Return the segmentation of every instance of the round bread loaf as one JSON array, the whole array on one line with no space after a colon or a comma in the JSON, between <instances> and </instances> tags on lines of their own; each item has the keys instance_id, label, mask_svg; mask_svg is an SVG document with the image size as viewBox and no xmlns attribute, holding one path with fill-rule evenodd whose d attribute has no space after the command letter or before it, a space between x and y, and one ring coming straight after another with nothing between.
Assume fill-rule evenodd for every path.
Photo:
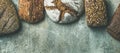
<instances>
[{"instance_id":1,"label":"round bread loaf","mask_svg":"<svg viewBox=\"0 0 120 53\"><path fill-rule=\"evenodd\" d=\"M48 16L49 16L49 18L55 22L60 23L69 23L73 22L79 18L79 17L82 13L84 8L83 1L84 0L44 0L44 4L45 8L46 11Z\"/></svg>"}]
</instances>

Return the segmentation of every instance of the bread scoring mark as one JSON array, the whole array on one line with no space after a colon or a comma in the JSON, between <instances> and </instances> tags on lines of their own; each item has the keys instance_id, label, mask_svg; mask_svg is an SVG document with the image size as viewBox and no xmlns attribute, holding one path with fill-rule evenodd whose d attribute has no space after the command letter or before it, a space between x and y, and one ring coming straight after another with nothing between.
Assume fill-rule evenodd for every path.
<instances>
[{"instance_id":1,"label":"bread scoring mark","mask_svg":"<svg viewBox=\"0 0 120 53\"><path fill-rule=\"evenodd\" d=\"M5 12L7 7L3 8L2 12L0 12L0 18L2 18L2 16L3 16Z\"/></svg>"},{"instance_id":2,"label":"bread scoring mark","mask_svg":"<svg viewBox=\"0 0 120 53\"><path fill-rule=\"evenodd\" d=\"M56 5L54 6L46 6L44 7L48 10L52 10L57 9L60 11L59 20L58 22L62 21L64 18L64 14L66 13L70 13L71 15L76 17L78 13L78 12L71 8L67 6L65 5L67 4L62 3L61 0L53 0L52 3Z\"/></svg>"},{"instance_id":3,"label":"bread scoring mark","mask_svg":"<svg viewBox=\"0 0 120 53\"><path fill-rule=\"evenodd\" d=\"M56 6L52 3L50 3L54 0L44 0L44 4L45 2L44 6Z\"/></svg>"},{"instance_id":4,"label":"bread scoring mark","mask_svg":"<svg viewBox=\"0 0 120 53\"><path fill-rule=\"evenodd\" d=\"M13 21L13 16L15 16L15 13L11 14L13 12L8 12L13 6L14 5L10 5L8 8L8 6L4 7L4 9L1 13L0 17L1 17L6 20L2 21L4 22L3 27L2 25L1 31L4 31L2 32L9 30L10 28L13 24L10 24L10 22L16 23L14 22L16 22L15 18ZM9 17L4 17L4 16L8 16ZM12 10L11 9L11 11L12 11ZM7 13L8 13L8 14L7 15ZM8 29L8 27L9 27L9 28Z\"/></svg>"},{"instance_id":5,"label":"bread scoring mark","mask_svg":"<svg viewBox=\"0 0 120 53\"><path fill-rule=\"evenodd\" d=\"M1 11L0 14L0 18L3 18L3 16L5 12L7 7L3 7L2 13ZM7 21L3 21L6 23L4 24L3 25L1 30L3 31L4 27L6 27L7 22L8 24L9 19L9 17Z\"/></svg>"}]
</instances>

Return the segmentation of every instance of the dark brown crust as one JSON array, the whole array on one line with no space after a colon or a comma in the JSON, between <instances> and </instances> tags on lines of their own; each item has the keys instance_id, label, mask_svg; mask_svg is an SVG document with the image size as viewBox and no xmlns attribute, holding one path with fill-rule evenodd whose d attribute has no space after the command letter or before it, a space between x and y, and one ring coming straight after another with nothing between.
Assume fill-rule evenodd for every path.
<instances>
[{"instance_id":1,"label":"dark brown crust","mask_svg":"<svg viewBox=\"0 0 120 53\"><path fill-rule=\"evenodd\" d=\"M30 23L35 23L41 21L44 17L44 0L19 0L19 16L24 20Z\"/></svg>"},{"instance_id":2,"label":"dark brown crust","mask_svg":"<svg viewBox=\"0 0 120 53\"><path fill-rule=\"evenodd\" d=\"M113 37L118 40L120 40L120 3L119 5L113 16L112 20L110 24L107 29L107 30L111 35Z\"/></svg>"},{"instance_id":3,"label":"dark brown crust","mask_svg":"<svg viewBox=\"0 0 120 53\"><path fill-rule=\"evenodd\" d=\"M93 27L98 27L107 25L107 21L106 8L104 1L105 0L85 0L85 6L86 18L88 26Z\"/></svg>"},{"instance_id":4,"label":"dark brown crust","mask_svg":"<svg viewBox=\"0 0 120 53\"><path fill-rule=\"evenodd\" d=\"M61 0L53 0L52 4L53 3L56 5L54 6L46 6L46 10L47 9L51 10L56 9L60 10L59 21L58 22L62 21L64 19L64 15L65 13L69 13L73 16L77 17L78 15L77 16L78 12L68 6L65 5L67 4L62 3Z\"/></svg>"},{"instance_id":5,"label":"dark brown crust","mask_svg":"<svg viewBox=\"0 0 120 53\"><path fill-rule=\"evenodd\" d=\"M19 22L18 17L16 11L16 9L15 9L13 4L11 0L0 0L0 34L7 34L15 32L17 29L18 31L19 26Z\"/></svg>"}]
</instances>

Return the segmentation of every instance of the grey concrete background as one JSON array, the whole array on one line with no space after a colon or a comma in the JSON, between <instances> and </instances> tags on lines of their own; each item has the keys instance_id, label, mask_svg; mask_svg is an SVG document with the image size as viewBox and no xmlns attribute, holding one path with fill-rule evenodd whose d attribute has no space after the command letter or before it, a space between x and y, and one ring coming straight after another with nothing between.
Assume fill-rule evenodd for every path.
<instances>
[{"instance_id":1,"label":"grey concrete background","mask_svg":"<svg viewBox=\"0 0 120 53\"><path fill-rule=\"evenodd\" d=\"M63 25L57 24L53 22L46 16L45 20L37 24L32 25L22 21L21 26L22 26L20 30L17 33L5 36L1 36L0 39L0 53L120 53L120 41L118 41L113 38L107 33L106 28L99 28L95 29L89 28L86 24L85 18L85 14L83 14L77 22L71 24ZM120 0L106 0L108 14L108 18L111 18L118 5L120 2ZM18 0L13 0L16 5L17 7L18 5Z\"/></svg>"}]
</instances>

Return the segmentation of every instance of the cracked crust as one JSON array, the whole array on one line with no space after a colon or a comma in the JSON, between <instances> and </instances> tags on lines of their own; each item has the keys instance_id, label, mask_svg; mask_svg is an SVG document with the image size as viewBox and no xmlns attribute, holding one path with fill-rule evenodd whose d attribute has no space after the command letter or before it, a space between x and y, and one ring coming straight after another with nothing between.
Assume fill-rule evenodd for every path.
<instances>
[{"instance_id":1,"label":"cracked crust","mask_svg":"<svg viewBox=\"0 0 120 53\"><path fill-rule=\"evenodd\" d=\"M13 4L11 0L0 0L0 34L7 34L15 32L17 29L18 31L19 26L19 22L18 17L16 13L16 9L15 9Z\"/></svg>"},{"instance_id":2,"label":"cracked crust","mask_svg":"<svg viewBox=\"0 0 120 53\"><path fill-rule=\"evenodd\" d=\"M105 0L85 0L85 6L86 18L88 26L92 27L96 27L105 26L107 25L107 20L106 7L104 1Z\"/></svg>"},{"instance_id":3,"label":"cracked crust","mask_svg":"<svg viewBox=\"0 0 120 53\"><path fill-rule=\"evenodd\" d=\"M65 15L67 15L67 17L70 17L71 16L73 18L73 20L77 18L77 16L79 16L79 12L75 10L75 9L70 7L70 5L69 6L67 4L62 2L62 0L53 0L51 2L54 6L51 5L51 6L49 6L50 3L47 6L46 3L49 3L45 0L45 8L47 12L48 12L52 10L54 11L56 9L59 11L59 14L58 14L59 15L56 22L55 22L62 23L62 22L65 23L66 22L68 23L73 21L70 21L70 19L67 20L65 20L65 22L63 20L66 19ZM65 14L68 13L69 15ZM82 9L81 6L80 7ZM78 3L75 3L78 4ZM50 2L50 0L49 1ZM71 1L70 1L71 2ZM80 9L79 9L80 10ZM57 15L57 14L56 14ZM51 16L50 17L51 17ZM55 18L54 18L55 19ZM53 21L54 21L54 20Z\"/></svg>"},{"instance_id":4,"label":"cracked crust","mask_svg":"<svg viewBox=\"0 0 120 53\"><path fill-rule=\"evenodd\" d=\"M22 19L26 21L27 22L31 23L35 23L41 21L44 17L44 3L43 5L44 1L45 0L19 0L19 14L21 18Z\"/></svg>"},{"instance_id":5,"label":"cracked crust","mask_svg":"<svg viewBox=\"0 0 120 53\"><path fill-rule=\"evenodd\" d=\"M110 24L107 28L107 30L110 34L111 36L118 40L120 40L120 3L116 11L113 16L112 20Z\"/></svg>"}]
</instances>

